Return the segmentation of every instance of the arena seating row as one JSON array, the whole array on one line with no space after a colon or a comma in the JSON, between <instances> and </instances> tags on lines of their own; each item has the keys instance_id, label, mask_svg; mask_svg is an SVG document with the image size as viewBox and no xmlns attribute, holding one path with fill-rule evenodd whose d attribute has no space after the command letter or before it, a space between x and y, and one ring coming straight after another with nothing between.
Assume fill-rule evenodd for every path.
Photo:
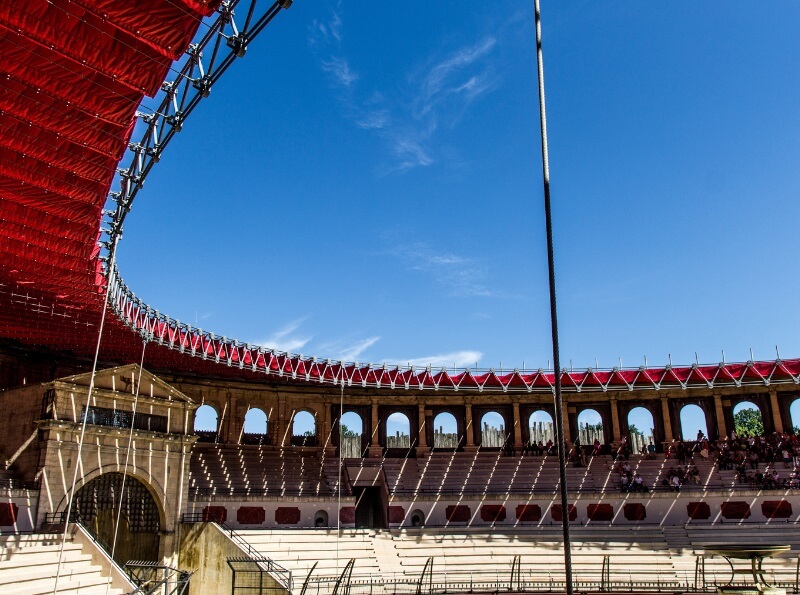
<instances>
[{"instance_id":1,"label":"arena seating row","mask_svg":"<svg viewBox=\"0 0 800 595\"><path fill-rule=\"evenodd\" d=\"M263 446L211 444L198 443L193 450L190 465L190 494L206 495L215 494L278 496L292 495L311 496L333 495L337 493L338 463L336 459L324 460L324 455L314 451L303 451L291 448L278 450Z\"/></svg>"},{"instance_id":2,"label":"arena seating row","mask_svg":"<svg viewBox=\"0 0 800 595\"><path fill-rule=\"evenodd\" d=\"M560 482L557 456L503 456L497 452L435 452L426 457L414 460L387 459L383 463L389 491L393 493L427 493L431 494L474 493L551 493L557 491ZM567 483L571 490L590 491L618 491L620 487L620 475L616 468L623 462L605 454L588 459L586 467L567 466ZM663 485L671 468L677 467L677 461L658 455L654 460L635 454L627 461L633 472L641 474L646 491L669 489ZM681 489L723 489L725 484L712 461L696 460L693 464L699 471L700 484L687 483Z\"/></svg>"},{"instance_id":3,"label":"arena seating row","mask_svg":"<svg viewBox=\"0 0 800 595\"><path fill-rule=\"evenodd\" d=\"M275 449L268 446L210 444L198 443L193 451L190 468L190 490L199 495L220 494L263 496L303 495L316 496L335 495L337 491L339 462L337 458L312 449ZM499 451L484 451L468 452L436 451L416 459L387 458L381 461L389 491L395 494L501 494L554 493L559 489L558 459L555 455L533 456L505 456ZM589 458L585 467L567 466L567 479L570 490L589 492L617 491L621 490L619 466L624 462L607 454ZM670 470L679 467L678 461L660 454L651 459L640 455L632 455L627 462L632 472L641 476L646 491L664 491L672 489L666 485ZM699 483L685 482L680 490L708 490L745 489L751 487L736 481L735 471L719 471L713 461L697 458L690 464L699 471ZM347 459L346 464L351 476L360 465L376 465L376 460ZM343 481L343 493L350 495L349 482Z\"/></svg>"},{"instance_id":4,"label":"arena seating row","mask_svg":"<svg viewBox=\"0 0 800 595\"><path fill-rule=\"evenodd\" d=\"M108 577L104 575L101 567L92 564L92 554L84 552L82 546L74 542L70 535L65 545L63 563L60 573L57 592L54 589L62 536L58 534L12 534L0 536L0 593L7 595L29 595L51 593L82 595L117 595L124 593L122 589L110 587Z\"/></svg>"},{"instance_id":5,"label":"arena seating row","mask_svg":"<svg viewBox=\"0 0 800 595\"><path fill-rule=\"evenodd\" d=\"M377 577L385 581L416 580L422 573L429 558L433 559L434 580L463 578L466 582L496 575L507 582L515 557L519 556L522 579L529 584L564 581L562 535L559 527L539 527L488 532L485 528L382 530L247 530L240 533L255 549L293 572L298 589L316 561L313 577L333 577L341 573L347 561L354 557L353 580L366 582ZM577 581L599 581L605 561L607 568L606 580L618 586L647 583L689 588L694 584L697 555L704 553L704 545L723 541L730 544L785 543L793 546L792 554L770 560L765 566L769 572L792 580L800 545L800 535L793 524L784 524L767 533L744 525L668 527L653 526L636 528L615 526L575 527L571 530L573 571ZM707 582L726 582L729 576L728 566L721 558L715 557L706 560ZM380 585L374 584L373 592L381 592Z\"/></svg>"}]
</instances>

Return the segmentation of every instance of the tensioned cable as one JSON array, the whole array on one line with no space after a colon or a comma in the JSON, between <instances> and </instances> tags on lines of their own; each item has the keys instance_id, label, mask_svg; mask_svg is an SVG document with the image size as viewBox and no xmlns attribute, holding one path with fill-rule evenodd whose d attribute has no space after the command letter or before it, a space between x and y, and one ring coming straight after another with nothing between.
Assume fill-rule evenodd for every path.
<instances>
[{"instance_id":1,"label":"tensioned cable","mask_svg":"<svg viewBox=\"0 0 800 595\"><path fill-rule=\"evenodd\" d=\"M145 353L147 342L143 341L142 355L138 372L139 374L134 397L134 401L132 411L131 424L126 451L126 455L122 478L116 522L114 528L114 533L110 555L111 559L114 559L122 508L124 499L125 488L133 435L135 424L135 419L140 391ZM106 594L111 585L111 575L106 584Z\"/></svg>"},{"instance_id":2,"label":"tensioned cable","mask_svg":"<svg viewBox=\"0 0 800 595\"><path fill-rule=\"evenodd\" d=\"M561 390L561 371L559 353L556 298L556 288L550 190L549 160L547 134L545 94L541 30L540 0L534 0L536 39L540 126L544 195L544 204L546 223L547 249L552 341L554 368L554 394L559 461L562 526L564 546L565 579L567 595L573 595L571 549L569 522L569 511L567 493L566 462L566 445L563 422L563 404Z\"/></svg>"},{"instance_id":3,"label":"tensioned cable","mask_svg":"<svg viewBox=\"0 0 800 595\"><path fill-rule=\"evenodd\" d=\"M69 523L71 514L75 487L77 480L78 468L82 466L81 458L85 435L86 428L89 416L89 409L93 392L101 342L107 310L109 291L108 283L105 288L105 294L92 370L90 382L87 394L86 404L83 413L83 419L78 444L78 451L76 457L72 482L70 490L66 495L68 501L63 535L60 548L56 575L52 594L56 595L63 561L63 556L69 527Z\"/></svg>"},{"instance_id":4,"label":"tensioned cable","mask_svg":"<svg viewBox=\"0 0 800 595\"><path fill-rule=\"evenodd\" d=\"M337 483L338 491L337 520L336 551L336 570L338 574L340 560L339 549L339 544L341 537L341 510L342 488L342 425L343 401L345 381L343 376L340 385L340 408L338 422L337 421L339 435L338 442L338 479Z\"/></svg>"}]
</instances>

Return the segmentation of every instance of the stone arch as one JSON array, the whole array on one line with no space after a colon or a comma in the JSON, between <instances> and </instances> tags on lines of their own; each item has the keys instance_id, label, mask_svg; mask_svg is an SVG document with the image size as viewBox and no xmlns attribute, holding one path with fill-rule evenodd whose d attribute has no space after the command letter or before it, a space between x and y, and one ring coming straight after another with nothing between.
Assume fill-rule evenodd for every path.
<instances>
[{"instance_id":1,"label":"stone arch","mask_svg":"<svg viewBox=\"0 0 800 595\"><path fill-rule=\"evenodd\" d=\"M245 415L242 433L242 438L241 442L244 444L263 444L266 440L268 433L268 424L269 422L267 414L260 408L250 408Z\"/></svg>"},{"instance_id":2,"label":"stone arch","mask_svg":"<svg viewBox=\"0 0 800 595\"><path fill-rule=\"evenodd\" d=\"M314 527L316 528L329 527L329 516L327 510L318 510L314 516Z\"/></svg>"},{"instance_id":3,"label":"stone arch","mask_svg":"<svg viewBox=\"0 0 800 595\"><path fill-rule=\"evenodd\" d=\"M364 456L364 421L361 415L357 411L350 410L344 412L334 435L335 442L339 448L341 458L360 458Z\"/></svg>"},{"instance_id":4,"label":"stone arch","mask_svg":"<svg viewBox=\"0 0 800 595\"><path fill-rule=\"evenodd\" d=\"M397 411L392 411L384 420L385 425L386 449L407 449L411 448L411 436L412 428L410 419L405 412Z\"/></svg>"},{"instance_id":5,"label":"stone arch","mask_svg":"<svg viewBox=\"0 0 800 595\"><path fill-rule=\"evenodd\" d=\"M530 413L527 422L527 440L529 444L538 444L540 441L544 446L550 441L555 442L555 430L553 417L549 411L543 409L539 409Z\"/></svg>"},{"instance_id":6,"label":"stone arch","mask_svg":"<svg viewBox=\"0 0 800 595\"><path fill-rule=\"evenodd\" d=\"M458 430L458 422L454 414L449 411L440 411L433 419L433 428L434 432L433 441L433 447L436 449L457 449L461 443L461 437Z\"/></svg>"},{"instance_id":7,"label":"stone arch","mask_svg":"<svg viewBox=\"0 0 800 595\"><path fill-rule=\"evenodd\" d=\"M480 446L483 448L500 448L505 446L508 436L507 423L503 415L495 410L491 410L484 413L480 419Z\"/></svg>"},{"instance_id":8,"label":"stone arch","mask_svg":"<svg viewBox=\"0 0 800 595\"><path fill-rule=\"evenodd\" d=\"M164 507L154 495L152 487L134 475L117 472L100 473L83 483L81 487L76 489L72 507L73 518L79 520L101 543L105 543L112 547L115 533L117 538L114 557L118 563L124 564L130 560L158 561L160 533L164 528ZM117 522L120 501L122 505L119 514L119 528Z\"/></svg>"},{"instance_id":9,"label":"stone arch","mask_svg":"<svg viewBox=\"0 0 800 595\"><path fill-rule=\"evenodd\" d=\"M681 431L681 440L696 440L698 431L702 431L704 436L708 436L708 423L705 411L700 405L693 403L687 403L681 407L679 412Z\"/></svg>"},{"instance_id":10,"label":"stone arch","mask_svg":"<svg viewBox=\"0 0 800 595\"><path fill-rule=\"evenodd\" d=\"M304 409L300 409L295 411L292 417L292 433L291 444L294 446L318 446L317 425L316 413L310 410Z\"/></svg>"},{"instance_id":11,"label":"stone arch","mask_svg":"<svg viewBox=\"0 0 800 595\"><path fill-rule=\"evenodd\" d=\"M642 447L651 444L655 444L656 437L655 422L654 415L650 409L640 405L632 408L628 413L627 418L628 434L629 442L632 452L640 452Z\"/></svg>"},{"instance_id":12,"label":"stone arch","mask_svg":"<svg viewBox=\"0 0 800 595\"><path fill-rule=\"evenodd\" d=\"M741 400L732 408L732 412L734 424L733 428L739 436L759 436L764 434L765 426L763 413L758 404L748 400Z\"/></svg>"},{"instance_id":13,"label":"stone arch","mask_svg":"<svg viewBox=\"0 0 800 595\"><path fill-rule=\"evenodd\" d=\"M791 425L792 433L797 434L800 432L800 398L795 398L789 406L789 418Z\"/></svg>"},{"instance_id":14,"label":"stone arch","mask_svg":"<svg viewBox=\"0 0 800 595\"><path fill-rule=\"evenodd\" d=\"M581 446L592 446L597 439L602 444L606 443L605 429L606 425L600 412L591 407L585 407L578 413L577 418L578 433L576 440L579 440Z\"/></svg>"},{"instance_id":15,"label":"stone arch","mask_svg":"<svg viewBox=\"0 0 800 595\"><path fill-rule=\"evenodd\" d=\"M195 411L193 428L195 434L199 436L199 442L216 442L218 437L219 427L219 415L217 409L208 403L204 403Z\"/></svg>"},{"instance_id":16,"label":"stone arch","mask_svg":"<svg viewBox=\"0 0 800 595\"><path fill-rule=\"evenodd\" d=\"M419 509L415 509L409 516L409 524L413 527L425 527L425 513Z\"/></svg>"}]
</instances>

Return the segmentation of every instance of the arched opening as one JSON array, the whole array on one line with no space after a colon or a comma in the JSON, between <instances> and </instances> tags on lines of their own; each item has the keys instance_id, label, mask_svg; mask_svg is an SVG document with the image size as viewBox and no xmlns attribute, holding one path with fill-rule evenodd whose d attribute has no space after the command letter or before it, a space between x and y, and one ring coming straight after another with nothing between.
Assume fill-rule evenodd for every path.
<instances>
[{"instance_id":1,"label":"arched opening","mask_svg":"<svg viewBox=\"0 0 800 595\"><path fill-rule=\"evenodd\" d=\"M341 419L339 440L340 456L343 458L360 458L363 456L362 447L363 423L361 416L357 412L350 411L343 414Z\"/></svg>"},{"instance_id":2,"label":"arched opening","mask_svg":"<svg viewBox=\"0 0 800 595\"><path fill-rule=\"evenodd\" d=\"M328 527L329 519L328 512L324 510L320 510L316 512L314 519L314 526L317 528Z\"/></svg>"},{"instance_id":3,"label":"arched opening","mask_svg":"<svg viewBox=\"0 0 800 595\"><path fill-rule=\"evenodd\" d=\"M680 414L680 418L683 440L695 440L701 431L703 436L708 436L708 431L706 417L702 408L694 404L689 404L682 407Z\"/></svg>"},{"instance_id":4,"label":"arched opening","mask_svg":"<svg viewBox=\"0 0 800 595\"><path fill-rule=\"evenodd\" d=\"M738 437L761 436L764 434L764 427L762 415L758 406L751 402L747 401L739 402L733 409L734 429Z\"/></svg>"},{"instance_id":5,"label":"arched opening","mask_svg":"<svg viewBox=\"0 0 800 595\"><path fill-rule=\"evenodd\" d=\"M481 419L481 447L488 448L500 448L506 445L506 437L505 420L501 414L495 411L491 411L484 414Z\"/></svg>"},{"instance_id":6,"label":"arched opening","mask_svg":"<svg viewBox=\"0 0 800 595\"><path fill-rule=\"evenodd\" d=\"M448 412L441 412L433 419L434 435L434 443L433 447L437 449L455 449L459 447L460 443L460 438L458 435L457 422L455 416Z\"/></svg>"},{"instance_id":7,"label":"arched opening","mask_svg":"<svg viewBox=\"0 0 800 595\"><path fill-rule=\"evenodd\" d=\"M292 445L297 446L318 446L317 436L316 420L314 415L307 411L302 410L295 413L293 418L292 433Z\"/></svg>"},{"instance_id":8,"label":"arched opening","mask_svg":"<svg viewBox=\"0 0 800 595\"><path fill-rule=\"evenodd\" d=\"M387 417L386 424L386 447L390 449L409 449L411 446L411 427L409 419L406 415L400 412L394 412Z\"/></svg>"},{"instance_id":9,"label":"arched opening","mask_svg":"<svg viewBox=\"0 0 800 595\"><path fill-rule=\"evenodd\" d=\"M412 527L421 527L425 525L425 514L421 510L417 509L411 513L410 517L410 523Z\"/></svg>"},{"instance_id":10,"label":"arched opening","mask_svg":"<svg viewBox=\"0 0 800 595\"><path fill-rule=\"evenodd\" d=\"M790 418L792 427L792 431L795 435L800 434L800 397L791 403L790 408Z\"/></svg>"},{"instance_id":11,"label":"arched opening","mask_svg":"<svg viewBox=\"0 0 800 595\"><path fill-rule=\"evenodd\" d=\"M601 415L595 409L584 409L578 416L578 438L580 446L591 446L597 441L601 444L605 444L604 431L602 419Z\"/></svg>"},{"instance_id":12,"label":"arched opening","mask_svg":"<svg viewBox=\"0 0 800 595\"><path fill-rule=\"evenodd\" d=\"M258 408L252 408L247 411L245 417L241 443L246 444L262 444L266 443L268 418L265 412Z\"/></svg>"},{"instance_id":13,"label":"arched opening","mask_svg":"<svg viewBox=\"0 0 800 595\"><path fill-rule=\"evenodd\" d=\"M121 566L131 560L158 561L160 521L159 508L148 488L135 477L125 476L121 473L111 472L101 475L88 482L78 490L73 501L73 510L78 521L82 523L100 544L107 544L109 554L112 546L114 550L114 558ZM119 528L115 527L121 502L121 513L119 517ZM113 546L116 531L116 547ZM125 482L123 491L123 477Z\"/></svg>"},{"instance_id":14,"label":"arched opening","mask_svg":"<svg viewBox=\"0 0 800 595\"><path fill-rule=\"evenodd\" d=\"M540 410L532 413L529 417L528 423L529 433L529 445L543 448L547 447L548 443L555 443L554 423L552 416L546 411Z\"/></svg>"},{"instance_id":15,"label":"arched opening","mask_svg":"<svg viewBox=\"0 0 800 595\"><path fill-rule=\"evenodd\" d=\"M203 404L195 411L194 426L194 433L199 436L199 442L216 442L217 438L218 424L218 413L211 405Z\"/></svg>"},{"instance_id":16,"label":"arched opening","mask_svg":"<svg viewBox=\"0 0 800 595\"><path fill-rule=\"evenodd\" d=\"M652 413L646 408L641 406L631 409L628 415L628 423L630 446L633 453L641 452L643 447L646 449L650 445L655 443L654 436L654 422Z\"/></svg>"}]
</instances>

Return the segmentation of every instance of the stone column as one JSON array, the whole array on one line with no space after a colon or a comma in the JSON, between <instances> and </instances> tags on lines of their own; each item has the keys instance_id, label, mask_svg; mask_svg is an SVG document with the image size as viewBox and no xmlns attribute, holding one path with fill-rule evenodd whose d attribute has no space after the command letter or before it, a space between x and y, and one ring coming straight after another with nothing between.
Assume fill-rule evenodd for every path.
<instances>
[{"instance_id":1,"label":"stone column","mask_svg":"<svg viewBox=\"0 0 800 595\"><path fill-rule=\"evenodd\" d=\"M465 418L466 448L475 448L473 423L472 412L472 402L467 400L465 403Z\"/></svg>"},{"instance_id":2,"label":"stone column","mask_svg":"<svg viewBox=\"0 0 800 595\"><path fill-rule=\"evenodd\" d=\"M564 437L567 447L568 451L572 444L573 440L571 429L569 414L569 407L568 403L562 393L562 410L563 414L562 417L564 432ZM556 423L556 420L553 421Z\"/></svg>"},{"instance_id":3,"label":"stone column","mask_svg":"<svg viewBox=\"0 0 800 595\"><path fill-rule=\"evenodd\" d=\"M610 404L612 423L612 430L613 442L617 443L621 442L621 433L619 417L619 413L617 403L617 399L614 397L610 397ZM629 446L630 444L630 438L629 440Z\"/></svg>"},{"instance_id":4,"label":"stone column","mask_svg":"<svg viewBox=\"0 0 800 595\"><path fill-rule=\"evenodd\" d=\"M776 390L770 390L769 392L771 412L775 431L782 433L784 432L784 427L780 409Z\"/></svg>"},{"instance_id":5,"label":"stone column","mask_svg":"<svg viewBox=\"0 0 800 595\"><path fill-rule=\"evenodd\" d=\"M291 429L288 425L292 421L287 419L286 402L286 395L279 395L278 400L278 418L277 429L278 433L277 438L277 444L282 447L291 446Z\"/></svg>"},{"instance_id":6,"label":"stone column","mask_svg":"<svg viewBox=\"0 0 800 595\"><path fill-rule=\"evenodd\" d=\"M674 436L672 427L670 414L668 402L668 398L666 396L662 396L661 398L662 416L663 420L665 441L670 442L674 441Z\"/></svg>"},{"instance_id":7,"label":"stone column","mask_svg":"<svg viewBox=\"0 0 800 595\"><path fill-rule=\"evenodd\" d=\"M515 399L512 401L513 413L513 419L514 431L513 435L514 439L514 448L519 451L522 447L522 434L521 430L522 426L522 421L520 417L519 400Z\"/></svg>"},{"instance_id":8,"label":"stone column","mask_svg":"<svg viewBox=\"0 0 800 595\"><path fill-rule=\"evenodd\" d=\"M716 417L717 419L718 437L722 437L727 436L727 431L725 418L723 408L721 395L719 391L714 391L714 404ZM709 432L710 434L710 427Z\"/></svg>"},{"instance_id":9,"label":"stone column","mask_svg":"<svg viewBox=\"0 0 800 595\"><path fill-rule=\"evenodd\" d=\"M335 448L332 440L331 429L332 431L331 408L332 400L325 398L322 402L323 409L321 422L322 432L320 438L321 444L324 448L333 450Z\"/></svg>"},{"instance_id":10,"label":"stone column","mask_svg":"<svg viewBox=\"0 0 800 595\"><path fill-rule=\"evenodd\" d=\"M423 455L428 453L430 449L427 443L427 428L426 409L424 403L418 403L418 438L417 455Z\"/></svg>"},{"instance_id":11,"label":"stone column","mask_svg":"<svg viewBox=\"0 0 800 595\"><path fill-rule=\"evenodd\" d=\"M382 456L382 450L379 444L378 433L380 423L378 403L378 397L372 397L371 402L371 434L369 442L369 448L368 453L370 458L378 458Z\"/></svg>"}]
</instances>

